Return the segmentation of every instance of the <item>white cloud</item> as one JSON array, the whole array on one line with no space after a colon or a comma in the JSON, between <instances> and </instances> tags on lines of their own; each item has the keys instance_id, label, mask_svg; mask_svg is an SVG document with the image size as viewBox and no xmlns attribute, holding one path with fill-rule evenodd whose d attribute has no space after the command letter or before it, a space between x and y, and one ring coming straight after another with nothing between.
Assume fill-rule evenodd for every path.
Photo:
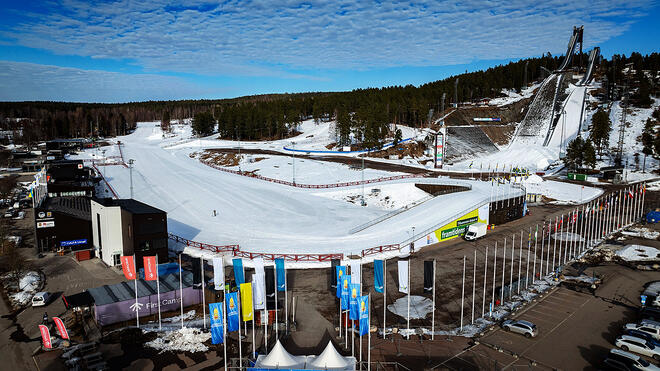
<instances>
[{"instance_id":1,"label":"white cloud","mask_svg":"<svg viewBox=\"0 0 660 371\"><path fill-rule=\"evenodd\" d=\"M60 5L26 17L19 25L0 33L24 46L46 49L55 53L117 59L135 59L149 71L171 71L215 75L238 75L292 77L307 77L284 72L291 69L364 69L400 66L436 66L468 63L475 60L504 59L538 55L545 52L564 53L573 25L585 25L585 49L622 33L650 6L649 2L640 0L581 1L555 0L532 2L525 0L494 1L490 0L471 0L458 4L447 1L375 2L338 0L280 1L182 1L154 0L146 3L127 0L90 5L87 1L61 0Z\"/></svg>"},{"instance_id":2,"label":"white cloud","mask_svg":"<svg viewBox=\"0 0 660 371\"><path fill-rule=\"evenodd\" d=\"M192 97L197 97L210 93L206 90L176 77L148 74L129 74L113 72L90 70L85 70L20 62L0 61L0 101L49 100L81 102L118 102L175 99L188 99Z\"/></svg>"}]
</instances>

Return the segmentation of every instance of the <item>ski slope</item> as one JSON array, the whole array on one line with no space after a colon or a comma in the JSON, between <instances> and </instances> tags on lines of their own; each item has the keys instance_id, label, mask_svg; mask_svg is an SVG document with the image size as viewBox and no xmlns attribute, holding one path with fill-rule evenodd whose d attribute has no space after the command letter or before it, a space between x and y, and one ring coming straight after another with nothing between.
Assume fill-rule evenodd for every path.
<instances>
[{"instance_id":1,"label":"ski slope","mask_svg":"<svg viewBox=\"0 0 660 371\"><path fill-rule=\"evenodd\" d=\"M239 244L243 251L289 253L356 253L366 248L401 242L410 238L411 227L421 231L431 228L449 217L464 211L468 206L488 201L490 194L490 183L474 181L468 183L474 188L464 193L436 197L412 209L357 233L348 235L351 228L384 215L386 211L378 207L364 207L337 198L336 190L312 190L300 189L247 177L222 172L209 167L190 157L191 153L203 146L216 146L216 141L209 138L198 141L197 145L184 144L167 146L185 138L185 129L179 128L181 135L163 140L159 128L153 123L140 123L133 134L115 139L121 141L124 160L134 159L133 180L134 198L168 212L168 231L184 238L217 245ZM102 166L100 170L122 199L130 197L130 182L129 169L122 166ZM117 146L104 147L106 157L118 155ZM90 158L97 155L97 150L86 150L78 158ZM446 182L442 179L424 179L423 182ZM403 180L391 184L415 182L413 180ZM359 193L361 186L352 188ZM265 146L281 144L272 142Z\"/></svg>"}]
</instances>

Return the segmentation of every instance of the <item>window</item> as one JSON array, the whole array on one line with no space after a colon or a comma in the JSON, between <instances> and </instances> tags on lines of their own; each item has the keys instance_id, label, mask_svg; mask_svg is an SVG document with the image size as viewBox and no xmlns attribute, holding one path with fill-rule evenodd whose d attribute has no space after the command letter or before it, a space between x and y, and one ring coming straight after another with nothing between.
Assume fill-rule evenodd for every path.
<instances>
[{"instance_id":1,"label":"window","mask_svg":"<svg viewBox=\"0 0 660 371\"><path fill-rule=\"evenodd\" d=\"M99 249L102 249L102 240L101 229L100 214L97 213L96 218L97 216L97 229L98 239Z\"/></svg>"},{"instance_id":2,"label":"window","mask_svg":"<svg viewBox=\"0 0 660 371\"><path fill-rule=\"evenodd\" d=\"M120 256L122 255L118 254L113 254L113 265L118 266L116 265L121 265L121 261Z\"/></svg>"}]
</instances>

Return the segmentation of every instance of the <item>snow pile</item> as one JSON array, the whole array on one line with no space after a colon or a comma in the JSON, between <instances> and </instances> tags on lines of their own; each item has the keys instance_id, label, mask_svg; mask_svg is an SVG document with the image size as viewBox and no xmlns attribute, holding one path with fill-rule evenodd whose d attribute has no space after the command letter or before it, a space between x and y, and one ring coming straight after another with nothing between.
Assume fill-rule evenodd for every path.
<instances>
[{"instance_id":1,"label":"snow pile","mask_svg":"<svg viewBox=\"0 0 660 371\"><path fill-rule=\"evenodd\" d=\"M542 84L540 83L536 83L524 89L519 93L514 90L506 89L502 89L501 93L505 95L504 97L500 97L489 100L489 105L499 106L503 106L520 101L520 100L531 97L536 89Z\"/></svg>"},{"instance_id":2,"label":"snow pile","mask_svg":"<svg viewBox=\"0 0 660 371\"><path fill-rule=\"evenodd\" d=\"M640 237L645 239L656 240L660 237L660 232L656 231L653 231L648 228L642 227L631 227L621 233L624 235L634 237Z\"/></svg>"},{"instance_id":3,"label":"snow pile","mask_svg":"<svg viewBox=\"0 0 660 371\"><path fill-rule=\"evenodd\" d=\"M432 300L428 298L420 296L410 295L410 319L422 319L426 318L428 314L432 312L433 308ZM397 299L394 303L387 306L389 311L403 318L407 318L408 314L408 296L404 296L404 297Z\"/></svg>"},{"instance_id":4,"label":"snow pile","mask_svg":"<svg viewBox=\"0 0 660 371\"><path fill-rule=\"evenodd\" d=\"M162 318L162 322L176 323L181 321L182 317L181 315L180 315L172 317L163 319ZM191 310L183 314L183 320L186 321L193 319L195 316L196 312L195 310Z\"/></svg>"},{"instance_id":5,"label":"snow pile","mask_svg":"<svg viewBox=\"0 0 660 371\"><path fill-rule=\"evenodd\" d=\"M553 233L552 238L558 241L580 242L584 242L584 238L580 235L575 233L567 232L559 232L554 234Z\"/></svg>"},{"instance_id":6,"label":"snow pile","mask_svg":"<svg viewBox=\"0 0 660 371\"><path fill-rule=\"evenodd\" d=\"M23 274L18 282L18 288L9 283L7 275L3 276L3 281L6 287L16 292L9 295L10 300L16 305L20 306L27 305L39 288L41 283L41 278L38 272L31 271Z\"/></svg>"},{"instance_id":7,"label":"snow pile","mask_svg":"<svg viewBox=\"0 0 660 371\"><path fill-rule=\"evenodd\" d=\"M582 282L590 284L596 284L602 282L599 278L591 276L582 275L580 276L563 276L563 280L565 281Z\"/></svg>"},{"instance_id":8,"label":"snow pile","mask_svg":"<svg viewBox=\"0 0 660 371\"><path fill-rule=\"evenodd\" d=\"M660 191L660 181L655 181L657 182L648 183L646 189L649 191Z\"/></svg>"},{"instance_id":9,"label":"snow pile","mask_svg":"<svg viewBox=\"0 0 660 371\"><path fill-rule=\"evenodd\" d=\"M567 183L549 180L545 180L539 176L535 174L521 180L527 191L527 193L540 194L548 198L556 200L560 203L567 203L571 204L587 202L597 197L604 192L600 189L571 183ZM518 182L519 178L515 180Z\"/></svg>"},{"instance_id":10,"label":"snow pile","mask_svg":"<svg viewBox=\"0 0 660 371\"><path fill-rule=\"evenodd\" d=\"M653 247L641 245L628 245L615 253L620 258L626 261L651 261L660 260L660 250Z\"/></svg>"},{"instance_id":11,"label":"snow pile","mask_svg":"<svg viewBox=\"0 0 660 371\"><path fill-rule=\"evenodd\" d=\"M414 183L398 183L396 184L384 184L377 186L365 186L364 191L364 195L367 207L374 207L380 209L388 210L412 206L417 202L430 195L416 187ZM349 202L360 205L362 198L362 189L358 187L345 190L315 193L316 195L327 198Z\"/></svg>"},{"instance_id":12,"label":"snow pile","mask_svg":"<svg viewBox=\"0 0 660 371\"><path fill-rule=\"evenodd\" d=\"M183 327L185 328L166 333L159 333L159 337L152 341L146 343L146 346L153 348L162 352L170 351L177 352L204 352L208 351L208 347L203 344L211 339L211 332L204 332L200 329Z\"/></svg>"}]
</instances>

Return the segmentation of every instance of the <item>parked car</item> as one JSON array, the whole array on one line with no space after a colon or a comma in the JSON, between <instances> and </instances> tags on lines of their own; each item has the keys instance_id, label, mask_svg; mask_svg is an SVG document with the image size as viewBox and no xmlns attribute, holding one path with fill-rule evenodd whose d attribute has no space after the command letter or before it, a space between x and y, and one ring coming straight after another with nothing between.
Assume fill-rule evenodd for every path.
<instances>
[{"instance_id":1,"label":"parked car","mask_svg":"<svg viewBox=\"0 0 660 371\"><path fill-rule=\"evenodd\" d=\"M639 314L638 312L640 319L652 320L655 321L660 321L660 308L656 307L653 307L645 306L641 308L640 307Z\"/></svg>"},{"instance_id":2,"label":"parked car","mask_svg":"<svg viewBox=\"0 0 660 371\"><path fill-rule=\"evenodd\" d=\"M655 321L649 320L643 320L636 324L631 323L624 325L624 330L638 330L650 334L654 338L660 340L660 323Z\"/></svg>"},{"instance_id":3,"label":"parked car","mask_svg":"<svg viewBox=\"0 0 660 371\"><path fill-rule=\"evenodd\" d=\"M660 340L655 339L652 335L648 334L648 333L637 330L627 330L623 333L626 335L634 336L639 338L644 339L649 342L656 346L660 346Z\"/></svg>"},{"instance_id":4,"label":"parked car","mask_svg":"<svg viewBox=\"0 0 660 371\"><path fill-rule=\"evenodd\" d=\"M51 293L47 292L38 292L33 296L32 301L32 307L47 306L51 298Z\"/></svg>"},{"instance_id":5,"label":"parked car","mask_svg":"<svg viewBox=\"0 0 660 371\"><path fill-rule=\"evenodd\" d=\"M507 320L502 323L502 327L504 330L521 334L528 338L535 337L538 335L538 330L535 324L528 321L522 320Z\"/></svg>"},{"instance_id":6,"label":"parked car","mask_svg":"<svg viewBox=\"0 0 660 371\"><path fill-rule=\"evenodd\" d=\"M6 210L3 216L5 218L13 218L15 216L15 212L13 208L10 208Z\"/></svg>"},{"instance_id":7,"label":"parked car","mask_svg":"<svg viewBox=\"0 0 660 371\"><path fill-rule=\"evenodd\" d=\"M660 368L654 365L637 355L618 349L611 349L610 352L604 362L609 368L617 370L649 370L658 371Z\"/></svg>"},{"instance_id":8,"label":"parked car","mask_svg":"<svg viewBox=\"0 0 660 371\"><path fill-rule=\"evenodd\" d=\"M615 340L615 345L625 351L629 351L651 357L656 360L660 360L660 350L656 346L649 342L644 339L638 337L627 335L622 335Z\"/></svg>"}]
</instances>

